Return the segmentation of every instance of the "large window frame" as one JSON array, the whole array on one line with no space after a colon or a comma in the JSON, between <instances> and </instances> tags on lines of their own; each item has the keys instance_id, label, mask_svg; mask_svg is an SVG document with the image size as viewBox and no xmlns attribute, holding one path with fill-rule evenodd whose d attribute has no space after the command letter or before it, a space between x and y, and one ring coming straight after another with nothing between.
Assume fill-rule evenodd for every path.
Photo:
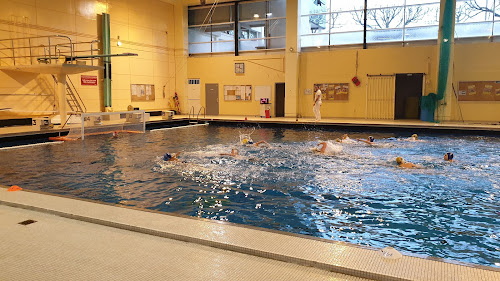
<instances>
[{"instance_id":1,"label":"large window frame","mask_svg":"<svg viewBox=\"0 0 500 281\"><path fill-rule=\"evenodd\" d=\"M188 35L189 53L234 52L234 42L235 38L234 34L235 28L235 5L232 3L225 3L215 6L202 6L190 7L188 11ZM228 10L228 15L227 20L220 20L221 16L217 15L218 11ZM200 24L200 19L204 19ZM214 21L214 14L216 18ZM195 11L201 11L198 13ZM206 38L209 40L204 40Z\"/></svg>"},{"instance_id":2,"label":"large window frame","mask_svg":"<svg viewBox=\"0 0 500 281\"><path fill-rule=\"evenodd\" d=\"M284 50L286 41L286 9L282 6L286 4L286 0L251 0L245 1L233 2L215 5L209 5L188 7L189 54L226 53L233 53L237 55L241 52L245 52L279 50ZM213 8L217 9L220 5L229 6L232 12L231 21L217 22L213 23L212 16L214 13ZM232 32L226 32L232 39L220 40L214 40L213 31L219 27L230 26L233 28ZM217 44L233 45L231 49L216 48ZM201 14L205 13L205 20L201 22L200 14L196 14L195 10L202 10Z\"/></svg>"},{"instance_id":3,"label":"large window frame","mask_svg":"<svg viewBox=\"0 0 500 281\"><path fill-rule=\"evenodd\" d=\"M301 47L313 47L345 45L359 45L365 43L364 34L366 31L366 43L372 44L379 43L401 43L432 40L437 40L438 34L440 0L394 0L391 5L391 1L367 1L367 7L363 1L352 1L353 8L348 8L344 1L336 0L304 0L306 4L302 6L300 18L303 24L308 17L311 27L311 33L303 27L301 35ZM324 32L312 32L312 21L313 17L326 17ZM327 10L320 13L304 11L305 8L313 9L312 2L317 6L325 6ZM340 15L349 20L349 13L351 17L351 22L336 22ZM323 40L314 40L316 35ZM365 12L366 10L366 25L364 22ZM427 17L425 21L421 21L423 17Z\"/></svg>"},{"instance_id":4,"label":"large window frame","mask_svg":"<svg viewBox=\"0 0 500 281\"><path fill-rule=\"evenodd\" d=\"M479 37L488 38L492 38L496 36L500 36L500 0L456 0L455 27L455 39L477 38Z\"/></svg>"}]
</instances>

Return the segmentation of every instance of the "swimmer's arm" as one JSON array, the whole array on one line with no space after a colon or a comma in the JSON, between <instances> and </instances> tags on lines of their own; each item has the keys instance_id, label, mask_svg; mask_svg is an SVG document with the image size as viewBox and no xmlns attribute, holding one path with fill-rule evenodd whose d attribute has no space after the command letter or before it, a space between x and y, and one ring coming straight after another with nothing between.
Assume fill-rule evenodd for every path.
<instances>
[{"instance_id":1,"label":"swimmer's arm","mask_svg":"<svg viewBox=\"0 0 500 281\"><path fill-rule=\"evenodd\" d=\"M359 141L369 144L371 144L373 143L367 140L357 138L356 140Z\"/></svg>"},{"instance_id":2,"label":"swimmer's arm","mask_svg":"<svg viewBox=\"0 0 500 281\"><path fill-rule=\"evenodd\" d=\"M177 158L181 153L182 152L178 152L174 154L170 160L171 161L177 161L180 159Z\"/></svg>"},{"instance_id":3,"label":"swimmer's arm","mask_svg":"<svg viewBox=\"0 0 500 281\"><path fill-rule=\"evenodd\" d=\"M259 146L261 144L265 144L269 147L271 147L271 145L267 142L263 140L261 141L260 141L254 144L255 146Z\"/></svg>"},{"instance_id":4,"label":"swimmer's arm","mask_svg":"<svg viewBox=\"0 0 500 281\"><path fill-rule=\"evenodd\" d=\"M326 150L327 144L326 142L322 142L319 144L317 145L322 145L321 150L320 148L320 153L324 154Z\"/></svg>"}]
</instances>

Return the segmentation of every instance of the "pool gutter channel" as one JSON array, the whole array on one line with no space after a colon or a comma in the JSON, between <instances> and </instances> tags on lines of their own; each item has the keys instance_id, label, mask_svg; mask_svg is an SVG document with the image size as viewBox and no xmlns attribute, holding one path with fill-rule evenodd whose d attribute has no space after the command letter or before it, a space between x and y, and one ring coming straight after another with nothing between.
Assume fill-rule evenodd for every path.
<instances>
[{"instance_id":1,"label":"pool gutter channel","mask_svg":"<svg viewBox=\"0 0 500 281\"><path fill-rule=\"evenodd\" d=\"M23 198L14 199L5 197L7 187L0 185L0 204L7 206L35 211L94 224L150 235L196 244L269 259L311 267L357 277L379 280L414 280L416 277L405 277L400 274L393 275L383 274L335 264L335 262L326 262L294 256L290 254L261 250L250 247L200 238L193 235L174 233L176 229L168 231L120 222L117 218L115 220L105 219L70 212L62 207L58 210L50 204L50 208L46 206L35 206L36 203L42 205L52 200L71 200L70 205L76 205L95 204L93 208L101 208L97 206L107 206L103 208L114 208L112 213L119 213L122 209L141 213L140 217L150 214L162 215L165 220L172 218L187 220L181 223L195 223L210 224L207 228L217 228L224 227L229 228L236 227L240 229L245 228L249 231L258 231L262 233L271 233L282 236L280 240L290 237L325 243L329 248L338 247L351 248L352 251L359 249L376 252L372 247L365 247L337 241L332 241L314 237L308 237L304 235L286 233L278 231L246 226L230 223L166 213L107 203L98 202L84 199L77 199L65 196L49 194L38 191L29 191L11 192L13 198L16 194L28 194L28 196L43 197L35 200L33 205L16 202ZM472 270L484 270L488 273L500 275L500 269L479 265L449 261L434 257L420 258L406 254L402 257L437 262L443 264L447 267L466 267ZM460 278L460 270L448 269L449 273L453 272L455 276L439 274L443 277L453 277L439 280L468 280ZM385 267L395 266L398 261L386 260L380 256ZM406 267L412 263L416 265L415 261L410 262L406 261ZM419 280L438 280L424 277ZM157 228L165 227L164 223L160 223ZM79 206L84 208L75 208L81 210L86 210L85 206ZM366 257L357 257L362 262ZM425 268L418 260L420 267ZM364 262L374 261L369 259Z\"/></svg>"}]
</instances>

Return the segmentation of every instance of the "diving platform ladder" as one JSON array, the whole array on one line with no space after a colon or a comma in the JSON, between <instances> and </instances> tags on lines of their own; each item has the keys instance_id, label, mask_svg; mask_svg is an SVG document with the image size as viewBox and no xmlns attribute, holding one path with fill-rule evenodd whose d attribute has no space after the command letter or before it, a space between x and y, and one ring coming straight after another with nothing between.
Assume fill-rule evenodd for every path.
<instances>
[{"instance_id":1,"label":"diving platform ladder","mask_svg":"<svg viewBox=\"0 0 500 281\"><path fill-rule=\"evenodd\" d=\"M67 75L66 80L66 101L70 108L73 113L85 113L87 110L71 79L70 79L69 75ZM57 83L57 79L55 75L53 73L52 76L55 83Z\"/></svg>"}]
</instances>

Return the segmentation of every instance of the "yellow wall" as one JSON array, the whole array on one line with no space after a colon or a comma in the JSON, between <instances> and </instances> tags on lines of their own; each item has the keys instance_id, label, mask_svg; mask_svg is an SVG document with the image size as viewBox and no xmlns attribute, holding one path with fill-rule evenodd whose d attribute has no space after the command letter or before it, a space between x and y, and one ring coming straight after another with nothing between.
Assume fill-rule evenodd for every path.
<instances>
[{"instance_id":1,"label":"yellow wall","mask_svg":"<svg viewBox=\"0 0 500 281\"><path fill-rule=\"evenodd\" d=\"M432 84L435 78L436 46L421 46L419 47L389 47L369 49L342 49L327 51L306 52L301 54L300 97L300 111L302 116L309 117L314 116L312 109L313 103L313 95L304 95L305 89L312 89L314 83L349 83L349 101L324 101L321 107L322 117L366 118L366 97L367 75L406 73L428 73L430 64L430 75L425 75L428 80L425 91L430 93L433 88ZM358 52L358 69L357 76L362 83L357 88L350 80L356 75L356 52Z\"/></svg>"},{"instance_id":2,"label":"yellow wall","mask_svg":"<svg viewBox=\"0 0 500 281\"><path fill-rule=\"evenodd\" d=\"M272 55L246 55L237 57L231 56L197 57L188 58L187 66L188 72L188 78L200 78L201 90L201 105L205 107L205 83L219 83L219 115L237 115L258 116L260 111L260 101L254 101L255 86L271 86L272 92L271 104L274 102L275 88L275 83L285 82L284 63L284 54L276 54ZM252 101L224 101L224 85L252 85ZM235 74L234 69L235 62L245 62L245 74ZM272 116L274 113L274 104L271 112Z\"/></svg>"},{"instance_id":3,"label":"yellow wall","mask_svg":"<svg viewBox=\"0 0 500 281\"><path fill-rule=\"evenodd\" d=\"M125 110L129 104L145 109L160 109L167 108L171 97L175 91L176 64L174 51L175 33L175 20L174 5L159 0L7 0L2 0L2 9L0 9L0 39L60 34L69 36L75 41L90 41L98 38L100 24L98 14L105 12L110 13L111 53L122 53L126 52L137 53L139 57L128 57L112 58L112 106L115 111ZM54 87L51 75L35 75L11 72L7 73L0 71L0 107L11 107L17 111L50 110L54 108L53 96ZM103 107L100 81L98 86L80 86L80 75L70 75L89 112L101 111ZM131 103L130 88L131 84L154 84L156 90L155 101ZM1 62L2 66L13 65L13 61L6 59ZM116 44L118 35L123 45L118 48ZM83 74L85 75L98 75L96 71ZM162 91L165 84L165 99Z\"/></svg>"},{"instance_id":4,"label":"yellow wall","mask_svg":"<svg viewBox=\"0 0 500 281\"><path fill-rule=\"evenodd\" d=\"M454 75L455 89L458 89L458 81L500 81L500 43L496 43L466 44L461 44L455 45L455 64ZM476 121L491 121L497 123L500 121L500 102L477 102L463 101L458 103L459 108L456 101L452 99L452 118L455 120ZM462 116L460 114L459 109L461 110Z\"/></svg>"}]
</instances>

